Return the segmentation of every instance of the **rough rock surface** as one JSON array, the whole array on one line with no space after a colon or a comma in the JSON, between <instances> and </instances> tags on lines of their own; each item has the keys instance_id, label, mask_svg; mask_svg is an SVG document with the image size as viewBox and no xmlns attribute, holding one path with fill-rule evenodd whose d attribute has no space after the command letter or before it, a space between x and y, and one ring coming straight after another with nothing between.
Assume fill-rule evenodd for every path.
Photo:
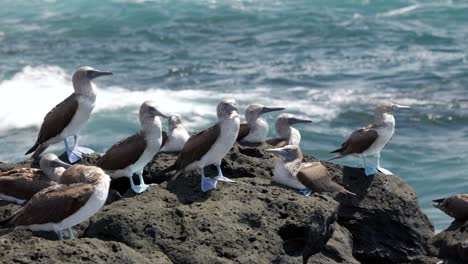
<instances>
[{"instance_id":1,"label":"rough rock surface","mask_svg":"<svg viewBox=\"0 0 468 264\"><path fill-rule=\"evenodd\" d=\"M396 176L379 175L367 177L359 170L326 163L335 179L357 194L355 197L342 194L315 194L306 198L296 191L271 183L271 175L278 158L263 151L267 146L243 146L235 145L222 164L224 175L239 181L234 184L218 183L218 189L207 193L200 192L200 175L196 172L190 172L171 183L164 182L171 176L158 173L176 160L176 155L161 153L145 168L144 176L147 183L158 183L142 194L136 195L129 191L128 178L113 180L111 187L114 191L112 197L101 211L89 220L74 228L78 241L66 241L62 249L54 234L43 232L17 231L0 238L0 253L4 261L33 258L36 249L27 245L53 249L44 254L58 262L71 262L69 258L92 257L91 261L99 263L105 260L118 263L143 263L147 261L155 263L300 263L304 260L314 263L422 263L438 260L428 255L428 241L433 235L433 227L419 208L414 190ZM0 204L0 218L6 217L19 207L15 205ZM90 155L83 160L84 164L94 164L99 155ZM206 169L207 176L216 174L215 167ZM16 165L0 163L0 171ZM21 166L28 166L32 161L28 161ZM314 160L311 156L305 160Z\"/></svg>"},{"instance_id":2,"label":"rough rock surface","mask_svg":"<svg viewBox=\"0 0 468 264\"><path fill-rule=\"evenodd\" d=\"M439 258L448 260L451 263L468 263L468 222L462 222L454 221L447 229L439 233L432 238L429 242L431 255L439 257Z\"/></svg>"}]
</instances>

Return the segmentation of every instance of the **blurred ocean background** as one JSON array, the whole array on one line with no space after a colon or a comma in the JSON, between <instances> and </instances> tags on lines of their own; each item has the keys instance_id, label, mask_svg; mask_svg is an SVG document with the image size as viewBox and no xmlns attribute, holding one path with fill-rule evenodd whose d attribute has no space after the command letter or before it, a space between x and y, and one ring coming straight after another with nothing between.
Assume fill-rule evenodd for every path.
<instances>
[{"instance_id":1,"label":"blurred ocean background","mask_svg":"<svg viewBox=\"0 0 468 264\"><path fill-rule=\"evenodd\" d=\"M114 75L95 80L99 90L96 107L89 123L81 132L81 144L102 152L115 142L139 129L137 111L140 104L147 99L155 100L166 113L177 112L182 114L185 125L193 132L202 129L215 122L215 106L221 98L232 97L238 100L241 115L249 103L257 102L270 106L283 106L290 112L314 120L313 124L298 125L303 137L302 146L305 153L324 159L333 156L327 152L336 148L351 131L372 122L374 105L379 99L388 99L401 104L411 105L414 110L395 113L397 124L395 136L382 153L382 165L399 175L417 191L421 205L439 231L448 226L452 220L431 206L431 199L468 191L468 2L464 1L319 0L248 0L72 1L0 1L0 161L13 162L28 158L23 155L34 143L43 117L52 108L72 92L71 75L80 65L89 65L98 69L114 71ZM346 158L337 162L349 165L360 165L360 159ZM59 154L64 146L60 144L51 149ZM273 124L275 115L270 114L265 117Z\"/></svg>"}]
</instances>

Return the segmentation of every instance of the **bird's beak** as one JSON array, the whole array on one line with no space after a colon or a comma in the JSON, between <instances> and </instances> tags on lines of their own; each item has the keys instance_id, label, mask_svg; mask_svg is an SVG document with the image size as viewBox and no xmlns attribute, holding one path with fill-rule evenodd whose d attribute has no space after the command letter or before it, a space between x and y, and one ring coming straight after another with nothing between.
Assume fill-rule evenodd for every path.
<instances>
[{"instance_id":1,"label":"bird's beak","mask_svg":"<svg viewBox=\"0 0 468 264\"><path fill-rule=\"evenodd\" d=\"M238 110L237 106L233 105L231 105L232 107L232 111L238 111Z\"/></svg>"},{"instance_id":2,"label":"bird's beak","mask_svg":"<svg viewBox=\"0 0 468 264\"><path fill-rule=\"evenodd\" d=\"M157 109L153 107L152 106L149 112L154 116L159 116L165 118L169 120L169 117L162 113Z\"/></svg>"},{"instance_id":3,"label":"bird's beak","mask_svg":"<svg viewBox=\"0 0 468 264\"><path fill-rule=\"evenodd\" d=\"M295 117L291 118L290 117L289 121L291 124L302 123L312 123L312 120L305 119L293 118Z\"/></svg>"},{"instance_id":4,"label":"bird's beak","mask_svg":"<svg viewBox=\"0 0 468 264\"><path fill-rule=\"evenodd\" d=\"M283 110L286 108L280 107L275 107L277 108L273 107L274 108L267 107L263 107L260 112L259 114L261 115L262 114L269 113L267 112L279 111Z\"/></svg>"},{"instance_id":5,"label":"bird's beak","mask_svg":"<svg viewBox=\"0 0 468 264\"><path fill-rule=\"evenodd\" d=\"M112 75L114 73L107 71L91 70L90 69L87 73L87 77L91 80L100 76L108 75Z\"/></svg>"},{"instance_id":6,"label":"bird's beak","mask_svg":"<svg viewBox=\"0 0 468 264\"><path fill-rule=\"evenodd\" d=\"M57 168L58 167L63 167L67 169L68 168L72 166L72 165L62 161L58 159L54 159L56 160L52 160L48 162L49 167Z\"/></svg>"},{"instance_id":7,"label":"bird's beak","mask_svg":"<svg viewBox=\"0 0 468 264\"><path fill-rule=\"evenodd\" d=\"M395 104L393 106L394 109L411 109L411 107L409 106L407 106Z\"/></svg>"}]
</instances>

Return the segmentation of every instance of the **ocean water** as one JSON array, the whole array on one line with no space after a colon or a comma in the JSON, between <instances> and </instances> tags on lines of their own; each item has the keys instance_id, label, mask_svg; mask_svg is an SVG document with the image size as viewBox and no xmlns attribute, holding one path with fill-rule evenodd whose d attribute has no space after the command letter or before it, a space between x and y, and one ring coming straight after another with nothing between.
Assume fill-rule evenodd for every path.
<instances>
[{"instance_id":1,"label":"ocean water","mask_svg":"<svg viewBox=\"0 0 468 264\"><path fill-rule=\"evenodd\" d=\"M468 191L468 5L467 1L325 0L246 0L64 1L0 1L0 160L10 162L26 159L24 154L33 144L43 117L50 109L72 92L71 73L82 64L113 71L115 75L95 80L99 90L96 108L88 124L81 132L81 143L102 152L116 141L138 130L137 111L140 104L147 99L156 100L163 112L182 114L185 125L193 132L214 123L216 103L221 99L233 96L239 103L242 112L249 103L257 102L270 106L284 106L288 112L312 119L315 123L298 125L303 137L302 148L305 153L326 159L332 156L329 152L334 149L354 130L371 122L374 105L378 100L385 99L412 106L414 110L395 113L397 123L395 136L382 153L381 165L399 175L417 191L422 207L439 231L448 226L452 220L431 206L431 199ZM349 165L360 165L360 160L347 158L336 162ZM58 145L50 150L60 153L64 146ZM265 116L272 125L275 115L269 114Z\"/></svg>"}]
</instances>

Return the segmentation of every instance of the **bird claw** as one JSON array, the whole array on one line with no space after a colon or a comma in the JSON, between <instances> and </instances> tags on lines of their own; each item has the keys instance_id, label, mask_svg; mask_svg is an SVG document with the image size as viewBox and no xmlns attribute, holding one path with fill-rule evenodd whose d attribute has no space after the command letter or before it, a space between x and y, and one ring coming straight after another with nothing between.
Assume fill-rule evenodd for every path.
<instances>
[{"instance_id":1,"label":"bird claw","mask_svg":"<svg viewBox=\"0 0 468 264\"><path fill-rule=\"evenodd\" d=\"M373 167L365 167L365 172L366 176L368 176L375 175L377 172L377 168Z\"/></svg>"},{"instance_id":2,"label":"bird claw","mask_svg":"<svg viewBox=\"0 0 468 264\"><path fill-rule=\"evenodd\" d=\"M394 174L390 171L384 168L380 167L378 167L378 171L379 171L386 175L392 175Z\"/></svg>"},{"instance_id":3,"label":"bird claw","mask_svg":"<svg viewBox=\"0 0 468 264\"><path fill-rule=\"evenodd\" d=\"M226 182L230 183L234 183L237 182L233 180L226 177L222 175L219 175L214 178L215 179L218 181Z\"/></svg>"},{"instance_id":4,"label":"bird claw","mask_svg":"<svg viewBox=\"0 0 468 264\"><path fill-rule=\"evenodd\" d=\"M213 189L216 189L217 181L216 179L208 177L202 177L201 184L201 190L204 192L206 192Z\"/></svg>"},{"instance_id":5,"label":"bird claw","mask_svg":"<svg viewBox=\"0 0 468 264\"><path fill-rule=\"evenodd\" d=\"M299 189L298 191L303 194L303 195L307 197L311 195L313 192L312 190L308 189Z\"/></svg>"}]
</instances>

